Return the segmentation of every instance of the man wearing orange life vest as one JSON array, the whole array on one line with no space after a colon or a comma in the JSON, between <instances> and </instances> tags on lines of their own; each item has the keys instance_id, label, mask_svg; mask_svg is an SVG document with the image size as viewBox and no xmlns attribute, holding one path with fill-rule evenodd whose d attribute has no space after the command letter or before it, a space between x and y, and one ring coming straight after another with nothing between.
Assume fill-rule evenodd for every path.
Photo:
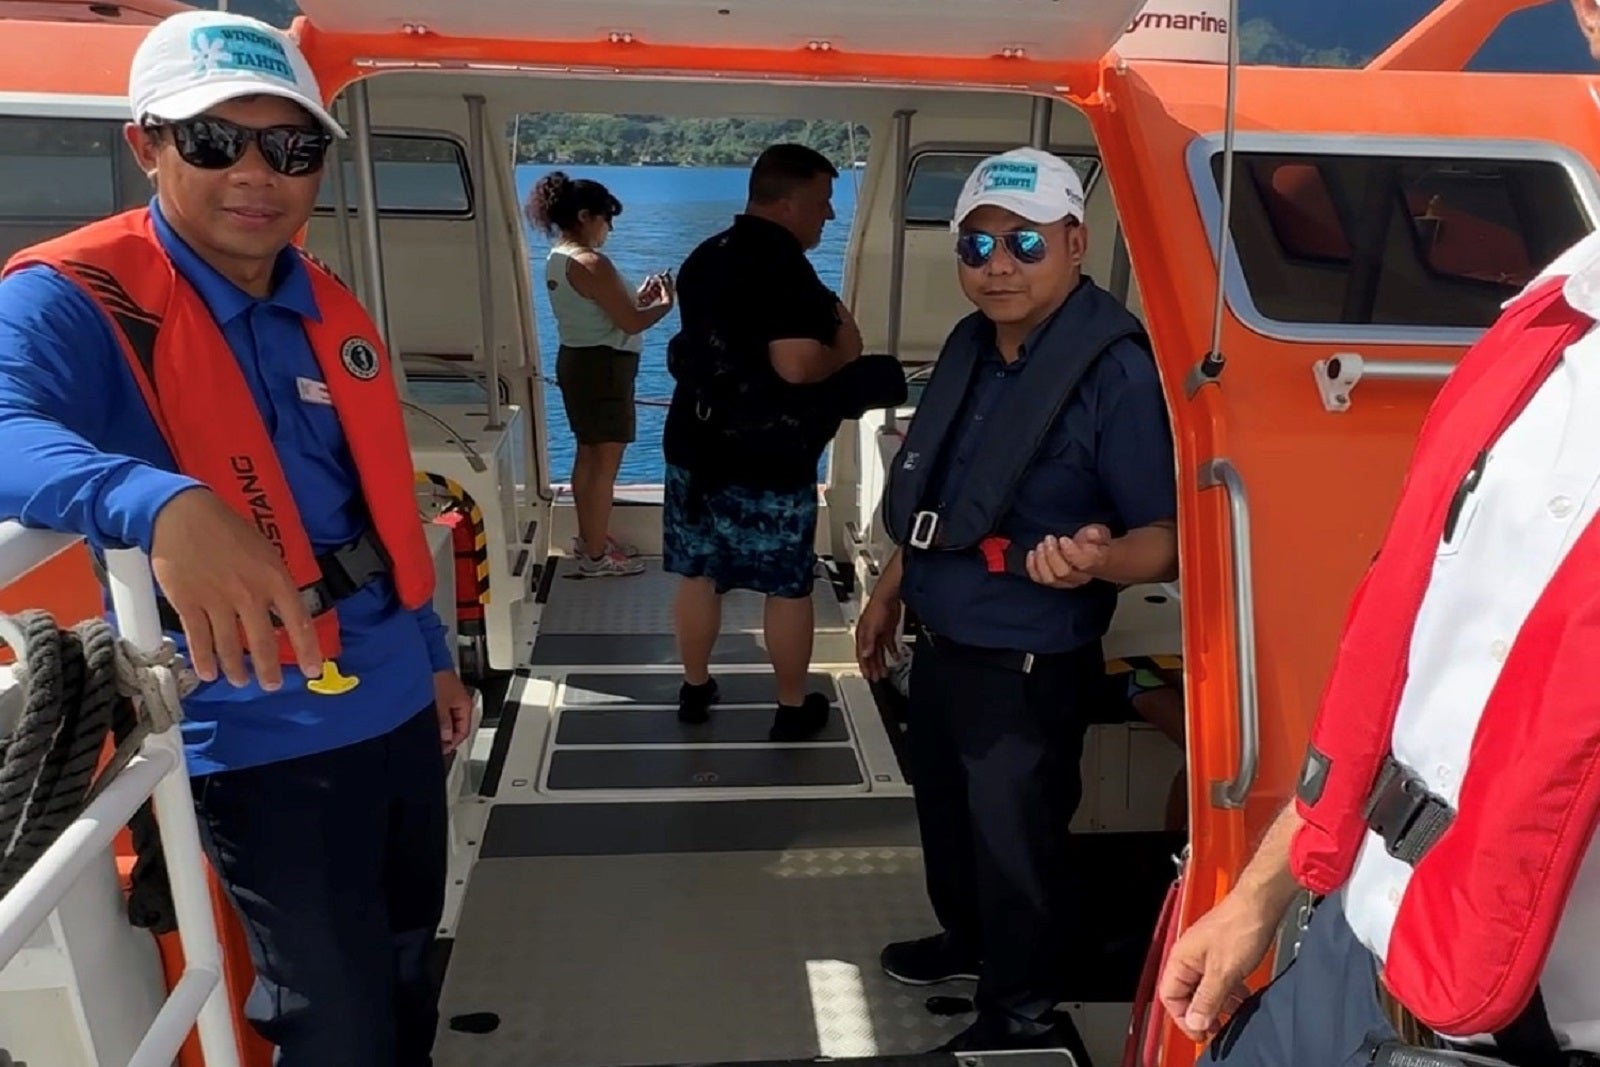
<instances>
[{"instance_id":1,"label":"man wearing orange life vest","mask_svg":"<svg viewBox=\"0 0 1600 1067\"><path fill-rule=\"evenodd\" d=\"M1600 639L1600 361L1600 233L1566 252L1514 300L1447 381L1426 418L1390 531L1350 610L1296 793L1230 894L1177 941L1166 962L1157 994L1179 1025L1194 1038L1212 1037L1204 1062L1250 1067L1451 1063L1468 1054L1524 1067L1600 1064L1600 850L1592 846L1600 808L1600 703L1595 687L1571 674L1594 663ZM1301 886L1321 895L1291 966L1252 998L1241 983L1262 961ZM1573 0L1580 27L1600 61L1600 0Z\"/></svg>"},{"instance_id":2,"label":"man wearing orange life vest","mask_svg":"<svg viewBox=\"0 0 1600 1067\"><path fill-rule=\"evenodd\" d=\"M289 244L311 215L327 150L343 132L328 114L306 60L286 34L250 18L199 10L174 16L154 27L133 58L127 145L158 191L149 207L97 222L20 252L5 266L0 299L0 515L85 536L95 550L132 544L150 553L167 623L204 683L185 703L184 739L206 851L249 933L258 981L246 1013L286 1067L429 1065L438 1009L427 960L442 907L447 829L442 760L468 733L472 707L431 604L434 574L414 498L411 459L388 355L360 303L329 273Z\"/></svg>"}]
</instances>

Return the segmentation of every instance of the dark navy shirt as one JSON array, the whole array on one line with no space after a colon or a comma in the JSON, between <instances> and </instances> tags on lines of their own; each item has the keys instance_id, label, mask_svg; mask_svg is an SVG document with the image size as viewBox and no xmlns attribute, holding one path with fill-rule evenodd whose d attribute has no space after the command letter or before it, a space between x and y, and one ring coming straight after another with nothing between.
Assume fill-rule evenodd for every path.
<instances>
[{"instance_id":1,"label":"dark navy shirt","mask_svg":"<svg viewBox=\"0 0 1600 1067\"><path fill-rule=\"evenodd\" d=\"M1089 523L1105 524L1115 537L1158 521L1175 519L1177 513L1173 438L1154 358L1136 342L1126 339L1111 346L1084 376L1024 474L1001 533L1030 549L1047 534L1070 536ZM1050 589L1017 574L990 574L978 552L928 551L905 547L902 599L926 627L953 640L981 647L1048 653L1071 650L1103 637L1116 607L1116 587L1099 580L1073 590ZM1031 333L1016 360L1007 366L995 345L992 325L975 335L983 348L972 384L931 481L934 508L966 491L965 474L983 434L1008 432L993 416L1010 390L1017 389L1027 360L1052 358L1050 349L1034 349L1049 321ZM1058 314L1072 314L1070 301Z\"/></svg>"},{"instance_id":2,"label":"dark navy shirt","mask_svg":"<svg viewBox=\"0 0 1600 1067\"><path fill-rule=\"evenodd\" d=\"M0 280L0 469L0 515L34 526L81 534L97 549L131 544L149 552L156 514L176 493L200 484L178 472L105 318L78 286L50 268L31 267ZM268 694L254 682L237 689L224 679L203 685L185 700L182 729L192 775L257 765L336 748L385 733L433 701L433 673L453 666L444 627L430 604L413 612L401 607L391 581L381 578L340 602L341 673L361 679L355 689L335 697L309 693L302 673L286 664L281 690ZM298 382L321 383L321 371L306 337L303 318L320 318L307 269L297 253L287 249L278 262L271 296L255 299L218 274L177 236L152 203L156 232L169 256L210 310L241 368L267 427L312 545L319 554L355 539L369 522L353 461L332 406L307 400Z\"/></svg>"}]
</instances>

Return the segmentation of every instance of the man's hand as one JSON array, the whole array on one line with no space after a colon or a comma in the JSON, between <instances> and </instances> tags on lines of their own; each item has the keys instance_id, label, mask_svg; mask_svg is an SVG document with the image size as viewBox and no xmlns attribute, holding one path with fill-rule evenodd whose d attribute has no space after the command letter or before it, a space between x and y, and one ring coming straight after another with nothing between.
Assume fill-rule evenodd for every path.
<instances>
[{"instance_id":1,"label":"man's hand","mask_svg":"<svg viewBox=\"0 0 1600 1067\"><path fill-rule=\"evenodd\" d=\"M857 622L855 632L858 663L865 678L870 681L880 680L888 674L887 662L898 658L897 628L902 614L902 605L898 595L878 594L871 597Z\"/></svg>"},{"instance_id":2,"label":"man's hand","mask_svg":"<svg viewBox=\"0 0 1600 1067\"><path fill-rule=\"evenodd\" d=\"M1216 1032L1223 1017L1236 1011L1250 993L1243 980L1263 962L1276 933L1276 925L1266 909L1235 893L1225 898L1179 937L1168 956L1156 991L1160 1001L1182 1031L1193 1040L1204 1041Z\"/></svg>"},{"instance_id":3,"label":"man's hand","mask_svg":"<svg viewBox=\"0 0 1600 1067\"><path fill-rule=\"evenodd\" d=\"M1095 578L1110 556L1111 537L1108 528L1097 523L1084 526L1073 538L1059 538L1048 534L1026 557L1026 571L1034 581L1053 588L1071 589L1082 586Z\"/></svg>"},{"instance_id":4,"label":"man's hand","mask_svg":"<svg viewBox=\"0 0 1600 1067\"><path fill-rule=\"evenodd\" d=\"M442 750L447 755L454 751L466 738L471 730L473 707L472 691L465 685L455 670L447 669L434 674L435 702L439 725Z\"/></svg>"},{"instance_id":5,"label":"man's hand","mask_svg":"<svg viewBox=\"0 0 1600 1067\"><path fill-rule=\"evenodd\" d=\"M218 678L218 665L231 684L242 688L251 676L244 659L247 649L261 687L273 692L283 683L277 640L269 610L282 620L302 672L309 677L320 677L324 658L310 616L275 546L208 489L189 489L172 498L157 515L153 532L151 562L156 583L181 618L193 669L207 683Z\"/></svg>"}]
</instances>

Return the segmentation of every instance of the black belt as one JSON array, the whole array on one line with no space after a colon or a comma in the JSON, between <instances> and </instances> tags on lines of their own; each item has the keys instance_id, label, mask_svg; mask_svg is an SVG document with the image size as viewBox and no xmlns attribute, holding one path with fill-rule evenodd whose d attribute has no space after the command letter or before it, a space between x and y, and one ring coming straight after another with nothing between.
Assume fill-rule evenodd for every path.
<instances>
[{"instance_id":1,"label":"black belt","mask_svg":"<svg viewBox=\"0 0 1600 1067\"><path fill-rule=\"evenodd\" d=\"M315 557L322 577L300 590L302 601L311 617L319 616L378 577L392 572L392 565L382 545L370 529L353 541ZM181 618L170 602L158 594L157 607L163 630L175 632L183 630ZM103 586L108 580L102 561L93 556L95 570ZM275 613L271 613L274 624L281 624Z\"/></svg>"},{"instance_id":2,"label":"black belt","mask_svg":"<svg viewBox=\"0 0 1600 1067\"><path fill-rule=\"evenodd\" d=\"M919 623L916 628L919 636L933 646L969 661L1025 674L1030 673L1039 657L1033 653L1011 650L983 648L962 643L936 633Z\"/></svg>"},{"instance_id":3,"label":"black belt","mask_svg":"<svg viewBox=\"0 0 1600 1067\"><path fill-rule=\"evenodd\" d=\"M1364 811L1368 827L1381 836L1390 855L1413 867L1440 838L1454 819L1453 807L1431 792L1419 776L1390 756L1385 759Z\"/></svg>"}]
</instances>

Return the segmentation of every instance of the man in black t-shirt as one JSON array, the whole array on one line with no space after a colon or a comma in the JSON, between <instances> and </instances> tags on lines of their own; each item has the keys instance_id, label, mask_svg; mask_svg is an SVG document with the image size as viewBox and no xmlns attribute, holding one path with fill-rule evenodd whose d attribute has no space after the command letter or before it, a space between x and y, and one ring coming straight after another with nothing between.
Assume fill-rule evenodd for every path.
<instances>
[{"instance_id":1,"label":"man in black t-shirt","mask_svg":"<svg viewBox=\"0 0 1600 1067\"><path fill-rule=\"evenodd\" d=\"M665 569L683 577L675 602L675 627L686 678L680 692L679 718L688 723L705 722L718 693L708 662L721 625L721 595L731 588L749 589L766 595L764 635L776 678L778 709L771 732L772 740L800 740L821 730L828 718L828 700L820 693L805 694L814 627L811 593L815 562L818 459L838 425L815 387L861 356L861 334L849 312L819 279L807 256L834 215L830 199L837 170L823 155L803 146L784 143L764 150L751 171L748 204L730 228L702 242L681 266L677 288L682 328L669 347L669 368L677 381L664 430L665 482L663 532Z\"/></svg>"}]
</instances>

